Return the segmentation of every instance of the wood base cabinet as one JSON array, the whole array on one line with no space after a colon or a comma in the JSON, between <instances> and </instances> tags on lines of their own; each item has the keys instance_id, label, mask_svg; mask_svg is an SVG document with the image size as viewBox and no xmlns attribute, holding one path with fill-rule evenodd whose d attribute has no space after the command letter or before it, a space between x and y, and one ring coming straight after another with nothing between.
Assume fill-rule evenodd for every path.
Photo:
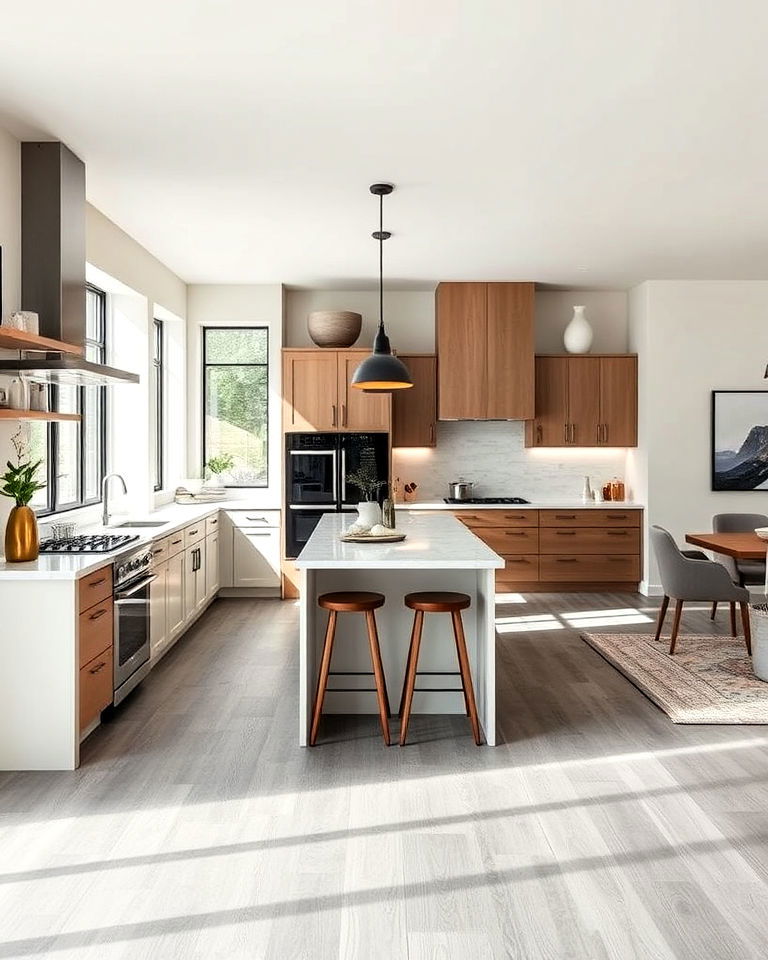
<instances>
[{"instance_id":1,"label":"wood base cabinet","mask_svg":"<svg viewBox=\"0 0 768 960\"><path fill-rule=\"evenodd\" d=\"M590 591L610 588L617 591L635 592L642 576L641 557L641 532L642 510L609 509L457 511L455 515L477 536L505 559L505 567L496 574L497 591L504 592Z\"/></svg>"},{"instance_id":2,"label":"wood base cabinet","mask_svg":"<svg viewBox=\"0 0 768 960\"><path fill-rule=\"evenodd\" d=\"M637 357L633 355L541 356L536 356L535 416L526 426L526 447L559 447L566 446L589 447L632 447L637 445Z\"/></svg>"}]
</instances>

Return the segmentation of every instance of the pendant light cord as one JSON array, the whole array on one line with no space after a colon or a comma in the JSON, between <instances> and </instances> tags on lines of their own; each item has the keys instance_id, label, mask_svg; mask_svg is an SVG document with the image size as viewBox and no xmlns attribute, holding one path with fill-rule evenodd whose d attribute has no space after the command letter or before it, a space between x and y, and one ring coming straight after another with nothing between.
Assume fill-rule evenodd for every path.
<instances>
[{"instance_id":1,"label":"pendant light cord","mask_svg":"<svg viewBox=\"0 0 768 960\"><path fill-rule=\"evenodd\" d=\"M383 233L383 194L379 194L380 210L379 249L379 295L380 317L379 328L383 331L383 244L384 240Z\"/></svg>"}]
</instances>

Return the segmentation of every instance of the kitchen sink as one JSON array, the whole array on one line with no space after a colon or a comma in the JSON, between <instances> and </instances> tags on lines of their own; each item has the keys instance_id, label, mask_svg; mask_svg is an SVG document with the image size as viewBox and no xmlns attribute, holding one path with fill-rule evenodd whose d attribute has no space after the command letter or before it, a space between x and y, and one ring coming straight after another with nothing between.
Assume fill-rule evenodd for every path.
<instances>
[{"instance_id":1,"label":"kitchen sink","mask_svg":"<svg viewBox=\"0 0 768 960\"><path fill-rule=\"evenodd\" d=\"M165 526L169 521L149 521L137 520L135 521L127 521L113 525L117 528L149 528Z\"/></svg>"}]
</instances>

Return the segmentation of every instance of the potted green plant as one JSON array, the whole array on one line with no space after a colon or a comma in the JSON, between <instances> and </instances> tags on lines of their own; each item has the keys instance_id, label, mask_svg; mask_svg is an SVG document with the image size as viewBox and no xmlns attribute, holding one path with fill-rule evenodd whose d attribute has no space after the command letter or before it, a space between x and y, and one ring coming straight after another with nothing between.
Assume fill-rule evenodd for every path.
<instances>
[{"instance_id":1,"label":"potted green plant","mask_svg":"<svg viewBox=\"0 0 768 960\"><path fill-rule=\"evenodd\" d=\"M225 473L232 469L234 465L234 459L231 454L226 453L212 457L205 463L205 467L210 474L205 486L214 487L224 487L219 478L221 474Z\"/></svg>"},{"instance_id":2,"label":"potted green plant","mask_svg":"<svg viewBox=\"0 0 768 960\"><path fill-rule=\"evenodd\" d=\"M5 560L11 562L23 562L37 559L39 552L39 536L35 512L28 506L35 493L46 485L35 478L41 461L33 463L29 460L25 444L20 431L11 439L16 452L17 464L7 461L7 470L0 478L0 494L15 501L7 522L5 533Z\"/></svg>"},{"instance_id":3,"label":"potted green plant","mask_svg":"<svg viewBox=\"0 0 768 960\"><path fill-rule=\"evenodd\" d=\"M379 489L386 485L386 481L379 480L376 473L374 464L364 460L358 470L351 472L347 477L347 482L357 487L361 494L361 499L358 505L358 521L360 525L369 528L382 521L381 509L377 499Z\"/></svg>"}]
</instances>

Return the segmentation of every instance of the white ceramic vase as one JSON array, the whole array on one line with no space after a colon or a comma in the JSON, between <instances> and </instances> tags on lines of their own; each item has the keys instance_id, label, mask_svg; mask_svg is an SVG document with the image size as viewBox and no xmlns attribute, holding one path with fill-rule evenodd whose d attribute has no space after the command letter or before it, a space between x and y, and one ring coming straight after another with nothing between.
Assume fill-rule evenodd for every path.
<instances>
[{"instance_id":1,"label":"white ceramic vase","mask_svg":"<svg viewBox=\"0 0 768 960\"><path fill-rule=\"evenodd\" d=\"M359 524L369 529L375 525L381 523L382 519L381 509L377 501L361 501L357 507Z\"/></svg>"},{"instance_id":2,"label":"white ceramic vase","mask_svg":"<svg viewBox=\"0 0 768 960\"><path fill-rule=\"evenodd\" d=\"M573 316L564 332L564 345L568 353L575 354L584 354L589 352L593 341L593 331L585 315L585 306L576 304L573 308Z\"/></svg>"}]
</instances>

